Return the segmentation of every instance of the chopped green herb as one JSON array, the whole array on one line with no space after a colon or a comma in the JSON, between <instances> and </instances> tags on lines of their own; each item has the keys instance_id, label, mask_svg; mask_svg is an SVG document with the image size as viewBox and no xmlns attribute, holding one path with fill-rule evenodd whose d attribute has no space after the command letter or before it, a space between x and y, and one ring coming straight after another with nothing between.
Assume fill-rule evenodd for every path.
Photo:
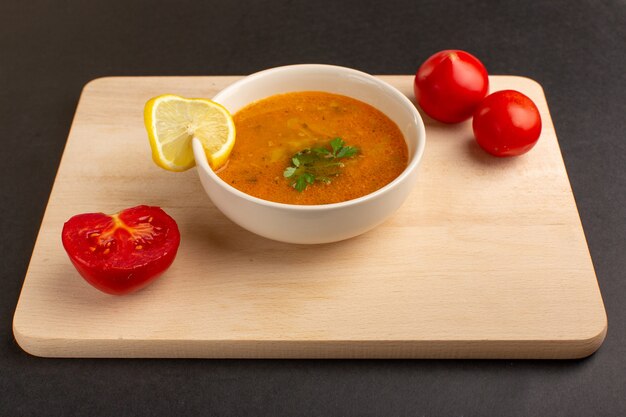
<instances>
[{"instance_id":1,"label":"chopped green herb","mask_svg":"<svg viewBox=\"0 0 626 417\"><path fill-rule=\"evenodd\" d=\"M290 185L300 192L304 191L307 187L317 181L327 184L331 183L331 178L339 175L344 165L339 159L349 158L353 157L359 153L359 148L351 146L345 146L344 140L338 137L330 141L330 149L324 147L320 147L311 149L307 148L295 154L291 160L292 166L287 167L283 172L283 176L290 180Z\"/></svg>"}]
</instances>

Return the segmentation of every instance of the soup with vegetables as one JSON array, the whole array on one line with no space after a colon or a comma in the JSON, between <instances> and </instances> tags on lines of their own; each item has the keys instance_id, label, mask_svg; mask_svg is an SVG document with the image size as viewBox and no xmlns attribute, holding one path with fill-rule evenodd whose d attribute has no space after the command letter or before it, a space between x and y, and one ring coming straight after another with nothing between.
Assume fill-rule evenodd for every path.
<instances>
[{"instance_id":1,"label":"soup with vegetables","mask_svg":"<svg viewBox=\"0 0 626 417\"><path fill-rule=\"evenodd\" d=\"M281 203L307 205L326 204L341 202L367 195L381 188L399 176L408 164L408 149L402 134L396 124L380 111L365 103L349 97L322 92L311 91L275 95L250 104L235 114L236 141L228 162L217 174L227 183L245 193L262 199Z\"/></svg>"}]
</instances>

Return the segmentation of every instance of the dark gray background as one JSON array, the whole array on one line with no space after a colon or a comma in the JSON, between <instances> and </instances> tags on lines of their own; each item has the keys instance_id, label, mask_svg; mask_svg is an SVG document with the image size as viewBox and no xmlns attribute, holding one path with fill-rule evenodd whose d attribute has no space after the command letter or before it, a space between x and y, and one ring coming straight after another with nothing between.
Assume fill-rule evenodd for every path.
<instances>
[{"instance_id":1,"label":"dark gray background","mask_svg":"<svg viewBox=\"0 0 626 417\"><path fill-rule=\"evenodd\" d=\"M626 260L626 98L626 4L625 0L520 2L458 1L383 1L367 5L357 1L99 1L2 1L0 5L0 125L2 197L0 219L2 226L0 296L0 416L61 415L275 415L560 416L626 416L626 308L623 301ZM578 361L383 361L62 360L34 358L21 351L13 339L11 323L18 296L82 86L93 78L111 75L203 75L246 74L273 66L295 63L329 63L353 67L373 74L410 74L433 52L449 48L465 49L481 58L491 74L511 74L528 76L543 84L607 308L610 329L605 343L593 357Z\"/></svg>"}]
</instances>

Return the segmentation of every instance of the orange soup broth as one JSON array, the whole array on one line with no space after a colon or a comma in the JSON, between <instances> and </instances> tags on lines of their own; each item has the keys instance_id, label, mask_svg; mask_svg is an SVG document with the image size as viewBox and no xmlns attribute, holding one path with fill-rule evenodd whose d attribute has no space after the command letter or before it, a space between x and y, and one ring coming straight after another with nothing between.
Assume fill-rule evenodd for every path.
<instances>
[{"instance_id":1,"label":"orange soup broth","mask_svg":"<svg viewBox=\"0 0 626 417\"><path fill-rule=\"evenodd\" d=\"M228 162L218 173L225 182L245 193L268 201L302 205L327 204L350 200L369 194L394 180L406 168L408 161L408 150L402 134L396 124L380 111L365 103L345 96L321 92L298 92L275 95L250 104L235 114L236 141ZM339 175L332 177L330 184L316 182L300 192L292 187L289 180L283 176L284 170L290 166L293 155L307 148L325 147L330 149L329 142L336 137L342 138L347 146L359 147L359 155L348 159L341 159L344 164Z\"/></svg>"}]
</instances>

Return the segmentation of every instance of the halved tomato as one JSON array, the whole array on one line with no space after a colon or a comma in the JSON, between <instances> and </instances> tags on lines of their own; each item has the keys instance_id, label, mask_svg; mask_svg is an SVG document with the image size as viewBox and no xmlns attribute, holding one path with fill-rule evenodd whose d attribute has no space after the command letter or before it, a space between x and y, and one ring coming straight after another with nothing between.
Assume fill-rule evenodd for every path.
<instances>
[{"instance_id":1,"label":"halved tomato","mask_svg":"<svg viewBox=\"0 0 626 417\"><path fill-rule=\"evenodd\" d=\"M110 215L102 213L89 213L73 216L64 225L62 233L63 245L72 262L82 277L96 288L106 293L118 295L129 293L144 287L164 272L172 263L176 255L180 241L180 235L176 222L160 208L143 205L126 209L116 214Z\"/></svg>"}]
</instances>

